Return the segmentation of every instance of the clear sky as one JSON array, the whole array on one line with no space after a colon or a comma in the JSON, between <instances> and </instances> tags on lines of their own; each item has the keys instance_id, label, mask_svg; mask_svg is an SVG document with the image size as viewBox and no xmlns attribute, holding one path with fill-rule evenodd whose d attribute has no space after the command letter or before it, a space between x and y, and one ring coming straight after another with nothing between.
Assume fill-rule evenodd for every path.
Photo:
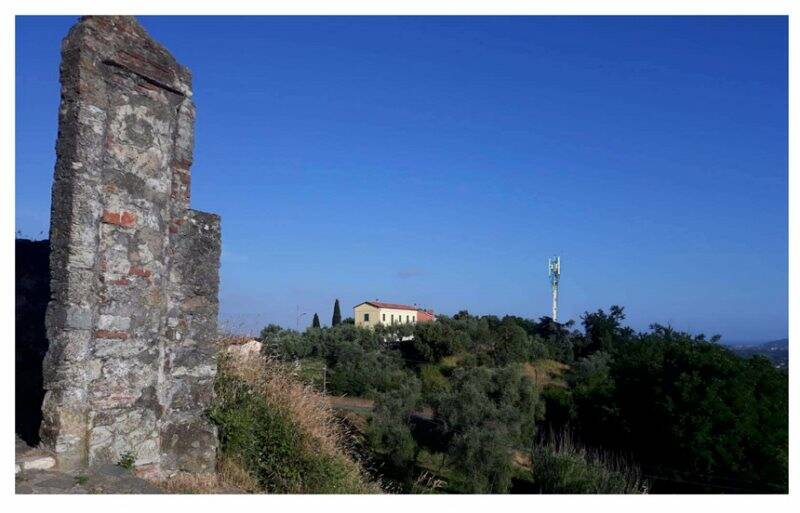
<instances>
[{"instance_id":1,"label":"clear sky","mask_svg":"<svg viewBox=\"0 0 800 513\"><path fill-rule=\"evenodd\" d=\"M141 17L144 26L193 72L197 118L192 207L221 214L223 231L221 318L226 327L255 329L271 321L293 327L298 304L306 326L315 311L329 324L334 297L340 298L345 316L362 299L417 303L447 314L466 308L474 313L539 317L550 313L546 260L552 253L562 255L561 317L577 319L583 311L623 304L631 326L642 330L655 321L697 333L720 334L729 342L784 338L788 331L787 17ZM47 235L57 122L59 45L74 17L17 17L16 29L16 227L26 236Z\"/></svg>"}]
</instances>

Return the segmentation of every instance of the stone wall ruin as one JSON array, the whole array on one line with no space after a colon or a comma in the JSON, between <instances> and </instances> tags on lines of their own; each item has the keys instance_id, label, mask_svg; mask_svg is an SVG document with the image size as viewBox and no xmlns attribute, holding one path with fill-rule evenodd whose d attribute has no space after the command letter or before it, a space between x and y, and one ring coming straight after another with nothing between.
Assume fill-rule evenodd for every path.
<instances>
[{"instance_id":1,"label":"stone wall ruin","mask_svg":"<svg viewBox=\"0 0 800 513\"><path fill-rule=\"evenodd\" d=\"M195 111L189 70L182 66L131 17L103 16L81 18L62 43L61 98L50 234L51 297L46 318L49 347L44 363L43 421L40 431L43 446L56 452L59 468L72 469L117 461L131 453L139 470L159 473L179 470L198 472L214 470L217 432L204 413L213 397L220 236L220 217L189 209Z\"/></svg>"}]
</instances>

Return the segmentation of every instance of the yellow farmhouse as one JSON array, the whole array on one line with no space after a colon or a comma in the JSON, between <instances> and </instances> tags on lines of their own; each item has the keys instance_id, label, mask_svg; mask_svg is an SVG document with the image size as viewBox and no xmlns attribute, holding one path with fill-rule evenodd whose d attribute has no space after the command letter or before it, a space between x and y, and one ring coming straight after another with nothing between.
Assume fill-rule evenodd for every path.
<instances>
[{"instance_id":1,"label":"yellow farmhouse","mask_svg":"<svg viewBox=\"0 0 800 513\"><path fill-rule=\"evenodd\" d=\"M385 325L400 324L415 324L419 322L429 322L434 320L433 310L424 310L415 306L374 301L367 301L355 306L354 311L355 324L358 326L373 327L379 324Z\"/></svg>"}]
</instances>

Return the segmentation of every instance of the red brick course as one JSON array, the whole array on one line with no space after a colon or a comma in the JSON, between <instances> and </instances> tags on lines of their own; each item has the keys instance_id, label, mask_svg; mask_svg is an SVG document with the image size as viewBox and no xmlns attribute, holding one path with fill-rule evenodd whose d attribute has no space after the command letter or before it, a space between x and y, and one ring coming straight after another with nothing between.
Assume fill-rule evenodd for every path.
<instances>
[{"instance_id":1,"label":"red brick course","mask_svg":"<svg viewBox=\"0 0 800 513\"><path fill-rule=\"evenodd\" d=\"M98 339L104 339L127 340L129 337L129 333L122 331L96 330L94 333L94 337Z\"/></svg>"},{"instance_id":2,"label":"red brick course","mask_svg":"<svg viewBox=\"0 0 800 513\"><path fill-rule=\"evenodd\" d=\"M148 270L140 266L131 266L128 274L130 275L143 277L146 278L150 277L152 273Z\"/></svg>"},{"instance_id":3,"label":"red brick course","mask_svg":"<svg viewBox=\"0 0 800 513\"><path fill-rule=\"evenodd\" d=\"M120 223L123 227L131 227L135 224L136 218L135 214L128 212L122 212L121 216Z\"/></svg>"},{"instance_id":4,"label":"red brick course","mask_svg":"<svg viewBox=\"0 0 800 513\"><path fill-rule=\"evenodd\" d=\"M119 225L120 223L120 214L116 212L103 211L102 220L103 223Z\"/></svg>"},{"instance_id":5,"label":"red brick course","mask_svg":"<svg viewBox=\"0 0 800 513\"><path fill-rule=\"evenodd\" d=\"M101 219L103 223L117 225L125 228L129 228L135 226L136 215L128 211L118 212L104 211Z\"/></svg>"}]
</instances>

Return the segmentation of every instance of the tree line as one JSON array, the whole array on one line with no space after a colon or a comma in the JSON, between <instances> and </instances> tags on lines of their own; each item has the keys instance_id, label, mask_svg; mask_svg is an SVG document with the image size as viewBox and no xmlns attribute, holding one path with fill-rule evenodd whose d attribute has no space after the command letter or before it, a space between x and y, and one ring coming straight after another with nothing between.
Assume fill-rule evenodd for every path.
<instances>
[{"instance_id":1,"label":"tree line","mask_svg":"<svg viewBox=\"0 0 800 513\"><path fill-rule=\"evenodd\" d=\"M374 399L375 403L363 439L386 477L396 480L405 491L413 491L422 468L446 477L446 492L504 492L513 491L618 493L627 492L785 492L788 488L788 375L760 357L740 358L718 343L718 337L695 336L656 324L641 334L624 325L624 309L614 305L607 311L586 312L579 322L558 323L547 317L534 320L511 316L475 316L464 310L452 316L439 315L434 323L365 329L341 322L327 329L313 325L302 333L270 325L261 332L264 351L281 360L323 363L328 393ZM561 373L550 381L537 378L555 361ZM519 464L528 457L534 464Z\"/></svg>"}]
</instances>

